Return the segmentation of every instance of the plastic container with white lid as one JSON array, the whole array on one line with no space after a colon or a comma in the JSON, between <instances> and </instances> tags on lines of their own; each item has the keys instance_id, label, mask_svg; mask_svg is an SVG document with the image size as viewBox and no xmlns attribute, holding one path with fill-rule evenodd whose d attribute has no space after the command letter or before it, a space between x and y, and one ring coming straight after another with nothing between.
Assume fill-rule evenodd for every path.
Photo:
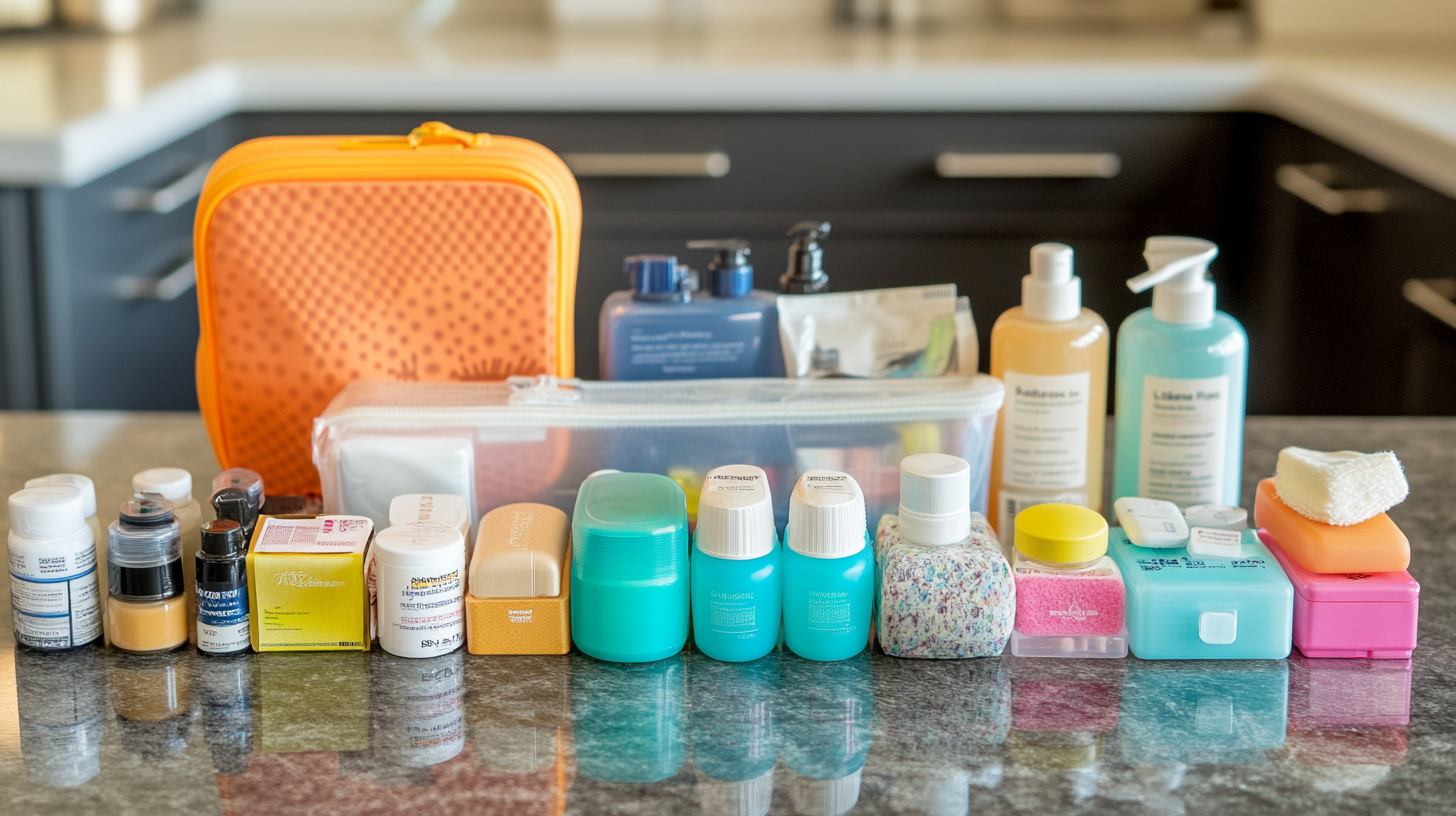
<instances>
[{"instance_id":1,"label":"plastic container with white lid","mask_svg":"<svg viewBox=\"0 0 1456 816\"><path fill-rule=\"evenodd\" d=\"M196 556L200 548L202 517L201 505L193 498L193 481L191 473L183 468L169 467L160 467L141 471L132 477L132 488L136 495L151 494L159 495L171 503L173 515L179 526L186 600L190 611L189 620L195 619L196 606L194 593Z\"/></svg>"},{"instance_id":2,"label":"plastic container with white lid","mask_svg":"<svg viewBox=\"0 0 1456 816\"><path fill-rule=\"evenodd\" d=\"M403 657L424 658L449 653L464 644L465 549L463 537L458 528L441 524L422 523L391 526L377 534L373 544L374 568L377 582L378 634L380 645L386 652Z\"/></svg>"},{"instance_id":3,"label":"plastic container with white lid","mask_svg":"<svg viewBox=\"0 0 1456 816\"><path fill-rule=\"evenodd\" d=\"M781 554L776 533L767 473L752 465L729 465L709 471L700 494L690 569L694 641L700 650L714 659L736 662L754 660L768 654L777 643L781 613Z\"/></svg>"},{"instance_id":4,"label":"plastic container with white lid","mask_svg":"<svg viewBox=\"0 0 1456 816\"><path fill-rule=\"evenodd\" d=\"M81 493L86 524L91 530L95 542L97 580L100 604L104 607L108 590L107 585L106 534L98 518L95 486L93 480L86 476L78 474L58 473L30 479L25 482L25 488L33 488L51 486L69 486L77 488Z\"/></svg>"},{"instance_id":5,"label":"plastic container with white lid","mask_svg":"<svg viewBox=\"0 0 1456 816\"><path fill-rule=\"evenodd\" d=\"M389 505L389 525L428 523L441 524L459 529L465 540L469 541L471 524L470 509L467 499L460 495L441 493L413 493L394 496Z\"/></svg>"},{"instance_id":6,"label":"plastic container with white lid","mask_svg":"<svg viewBox=\"0 0 1456 816\"><path fill-rule=\"evenodd\" d=\"M846 659L864 650L868 644L875 586L874 557L866 526L864 494L848 473L825 470L809 470L798 480L790 500L789 523L785 533L783 600L786 645L798 655L813 660L830 661Z\"/></svg>"},{"instance_id":7,"label":"plastic container with white lid","mask_svg":"<svg viewBox=\"0 0 1456 816\"><path fill-rule=\"evenodd\" d=\"M55 485L24 489L8 497L10 532L7 540L15 637L18 643L41 650L64 650L88 644L102 635L101 612L98 596L94 537L85 520L83 494L75 486Z\"/></svg>"}]
</instances>

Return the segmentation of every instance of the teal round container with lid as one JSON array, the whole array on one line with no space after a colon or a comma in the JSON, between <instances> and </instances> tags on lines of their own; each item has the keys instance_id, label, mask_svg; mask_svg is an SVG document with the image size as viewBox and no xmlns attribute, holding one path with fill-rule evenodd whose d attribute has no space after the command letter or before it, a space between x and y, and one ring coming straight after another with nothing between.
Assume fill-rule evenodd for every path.
<instances>
[{"instance_id":1,"label":"teal round container with lid","mask_svg":"<svg viewBox=\"0 0 1456 816\"><path fill-rule=\"evenodd\" d=\"M685 495L680 485L663 475L639 473L604 473L587 478L579 490L572 521L571 624L573 642L583 653L600 660L633 663L660 660L682 651L687 641L690 603L689 566L689 531Z\"/></svg>"}]
</instances>

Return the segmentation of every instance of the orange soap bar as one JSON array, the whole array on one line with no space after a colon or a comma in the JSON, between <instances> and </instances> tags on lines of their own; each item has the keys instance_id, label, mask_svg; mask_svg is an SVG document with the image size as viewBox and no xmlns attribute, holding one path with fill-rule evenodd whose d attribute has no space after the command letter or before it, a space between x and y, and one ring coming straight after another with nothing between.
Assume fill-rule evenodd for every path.
<instances>
[{"instance_id":1,"label":"orange soap bar","mask_svg":"<svg viewBox=\"0 0 1456 816\"><path fill-rule=\"evenodd\" d=\"M1403 571L1410 565L1410 551L1408 539L1384 512L1360 523L1348 526L1335 526L1304 518L1279 499L1271 478L1261 480L1257 488L1254 514L1256 527L1266 531L1292 559L1311 572L1325 574L1372 573Z\"/></svg>"}]
</instances>

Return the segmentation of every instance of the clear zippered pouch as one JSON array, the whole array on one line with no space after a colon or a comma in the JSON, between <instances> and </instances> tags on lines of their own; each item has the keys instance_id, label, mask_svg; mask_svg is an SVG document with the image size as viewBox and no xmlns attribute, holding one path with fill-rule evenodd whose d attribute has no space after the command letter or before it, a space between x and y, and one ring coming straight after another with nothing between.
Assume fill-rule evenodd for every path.
<instances>
[{"instance_id":1,"label":"clear zippered pouch","mask_svg":"<svg viewBox=\"0 0 1456 816\"><path fill-rule=\"evenodd\" d=\"M404 493L452 492L468 497L474 519L496 507L515 502L539 502L572 512L578 485L593 472L604 469L665 474L683 486L693 515L702 479L710 469L727 464L756 464L768 473L778 524L784 526L790 489L804 469L827 468L848 472L862 485L870 520L898 508L900 458L913 453L940 452L965 457L974 472L972 509L985 510L995 419L1005 396L999 379L979 376L926 379L741 379L641 382L589 382L545 376L512 378L504 382L441 383L364 380L348 384L314 422L313 457L319 472L326 512L366 515L387 526L389 500Z\"/></svg>"}]
</instances>

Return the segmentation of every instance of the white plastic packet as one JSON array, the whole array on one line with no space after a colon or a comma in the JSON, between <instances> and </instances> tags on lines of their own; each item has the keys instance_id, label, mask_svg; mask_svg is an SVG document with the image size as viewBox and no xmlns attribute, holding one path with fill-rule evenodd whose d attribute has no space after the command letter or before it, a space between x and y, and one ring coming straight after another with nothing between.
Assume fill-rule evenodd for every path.
<instances>
[{"instance_id":1,"label":"white plastic packet","mask_svg":"<svg viewBox=\"0 0 1456 816\"><path fill-rule=\"evenodd\" d=\"M964 315L958 316L955 284L936 285L803 295L779 295L777 303L787 376L794 378L850 377L869 378L920 378L974 372L976 348L968 298ZM966 365L959 361L968 354L971 358ZM967 329L972 337L967 344L964 336Z\"/></svg>"}]
</instances>

